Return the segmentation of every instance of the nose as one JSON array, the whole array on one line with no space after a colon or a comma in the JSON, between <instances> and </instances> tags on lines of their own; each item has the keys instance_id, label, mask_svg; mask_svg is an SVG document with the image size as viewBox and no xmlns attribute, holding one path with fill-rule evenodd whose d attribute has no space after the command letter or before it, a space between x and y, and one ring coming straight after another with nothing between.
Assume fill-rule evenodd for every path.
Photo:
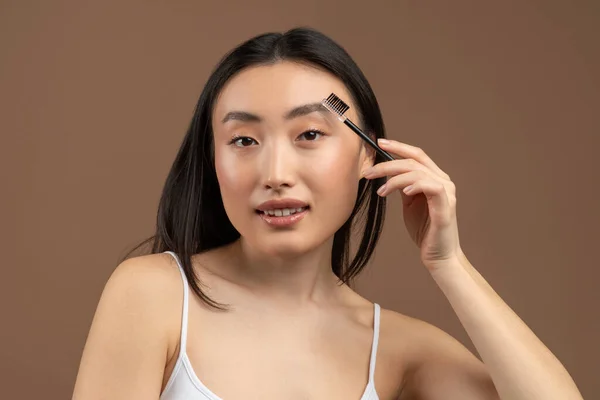
<instances>
[{"instance_id":1,"label":"nose","mask_svg":"<svg viewBox=\"0 0 600 400\"><path fill-rule=\"evenodd\" d=\"M292 187L295 183L295 168L296 158L293 153L293 151L290 151L284 143L274 144L264 151L263 176L263 185L265 189L279 190L285 187Z\"/></svg>"}]
</instances>

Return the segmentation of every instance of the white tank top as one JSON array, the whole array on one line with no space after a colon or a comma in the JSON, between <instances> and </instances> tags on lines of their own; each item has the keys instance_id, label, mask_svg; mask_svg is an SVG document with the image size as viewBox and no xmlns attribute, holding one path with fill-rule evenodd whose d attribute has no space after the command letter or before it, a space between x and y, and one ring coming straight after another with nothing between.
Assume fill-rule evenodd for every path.
<instances>
[{"instance_id":1,"label":"white tank top","mask_svg":"<svg viewBox=\"0 0 600 400\"><path fill-rule=\"evenodd\" d=\"M182 318L179 355L171 375L163 392L161 393L160 400L223 400L206 387L200 380L195 373L186 352L189 289L188 282L179 259L175 253L167 251L176 261L182 277L184 290ZM379 335L380 307L375 302L374 307L374 328L371 352L368 382L360 400L380 400L375 390L374 377L378 341Z\"/></svg>"}]
</instances>

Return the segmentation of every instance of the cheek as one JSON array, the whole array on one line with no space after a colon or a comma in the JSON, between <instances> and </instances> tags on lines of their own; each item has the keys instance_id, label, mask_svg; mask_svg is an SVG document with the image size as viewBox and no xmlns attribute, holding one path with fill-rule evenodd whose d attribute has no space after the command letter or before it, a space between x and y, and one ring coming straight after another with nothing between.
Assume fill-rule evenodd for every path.
<instances>
[{"instance_id":1,"label":"cheek","mask_svg":"<svg viewBox=\"0 0 600 400\"><path fill-rule=\"evenodd\" d=\"M339 146L334 149L329 149L327 154L313 160L310 164L310 173L312 177L313 187L318 189L323 200L340 205L344 204L344 210L353 207L358 187L358 162L357 151L349 146Z\"/></svg>"},{"instance_id":2,"label":"cheek","mask_svg":"<svg viewBox=\"0 0 600 400\"><path fill-rule=\"evenodd\" d=\"M326 157L315 159L310 165L312 176L317 178L322 183L320 184L331 188L347 186L350 177L353 173L356 174L355 167L355 163L353 159L346 157L341 152L338 154L330 154Z\"/></svg>"},{"instance_id":3,"label":"cheek","mask_svg":"<svg viewBox=\"0 0 600 400\"><path fill-rule=\"evenodd\" d=\"M249 194L252 189L253 180L252 173L252 169L244 167L240 164L240 160L233 155L226 152L217 152L215 154L215 167L220 189L224 204L226 208L235 207L236 202L247 200L246 194Z\"/></svg>"}]
</instances>

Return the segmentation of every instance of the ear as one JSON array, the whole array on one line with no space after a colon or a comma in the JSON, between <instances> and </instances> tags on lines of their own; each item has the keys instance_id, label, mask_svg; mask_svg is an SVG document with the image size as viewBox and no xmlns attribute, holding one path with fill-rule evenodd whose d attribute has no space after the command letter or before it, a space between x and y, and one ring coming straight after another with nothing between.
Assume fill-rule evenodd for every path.
<instances>
[{"instance_id":1,"label":"ear","mask_svg":"<svg viewBox=\"0 0 600 400\"><path fill-rule=\"evenodd\" d=\"M360 174L359 179L363 178L361 172L366 169L373 166L375 162L375 158L376 154L375 150L368 144L363 140L361 139L360 163L359 174ZM378 140L374 133L369 133L369 137L374 141Z\"/></svg>"}]
</instances>

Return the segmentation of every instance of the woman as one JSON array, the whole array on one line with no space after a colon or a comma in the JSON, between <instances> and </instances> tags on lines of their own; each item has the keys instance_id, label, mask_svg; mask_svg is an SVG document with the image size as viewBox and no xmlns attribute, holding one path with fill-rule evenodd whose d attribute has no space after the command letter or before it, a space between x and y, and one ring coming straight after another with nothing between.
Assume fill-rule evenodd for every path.
<instances>
[{"instance_id":1,"label":"woman","mask_svg":"<svg viewBox=\"0 0 600 400\"><path fill-rule=\"evenodd\" d=\"M470 264L460 246L457 226L455 187L449 177L420 149L400 142L383 140L384 127L377 101L364 75L345 51L325 35L309 29L295 29L283 34L266 34L251 39L228 54L211 75L199 99L193 120L167 179L159 207L156 235L151 238L152 254L130 258L119 265L105 287L85 346L74 392L74 399L364 399L512 399L580 399L580 394L565 368L498 296ZM420 249L422 262L448 299L481 356L483 363L447 334L427 323L384 309L360 296L348 286L372 255L382 227L386 196L397 191L401 194L406 228ZM333 92L351 106L346 114L399 160L385 161L318 103Z\"/></svg>"}]
</instances>

